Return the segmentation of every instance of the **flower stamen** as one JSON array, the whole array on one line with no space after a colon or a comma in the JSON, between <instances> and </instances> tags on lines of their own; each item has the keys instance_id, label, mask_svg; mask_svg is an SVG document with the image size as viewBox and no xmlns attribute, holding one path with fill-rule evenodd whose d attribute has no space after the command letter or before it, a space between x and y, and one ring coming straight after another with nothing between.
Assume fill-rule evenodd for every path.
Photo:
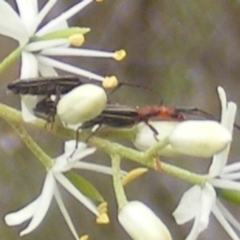
<instances>
[{"instance_id":1,"label":"flower stamen","mask_svg":"<svg viewBox=\"0 0 240 240\"><path fill-rule=\"evenodd\" d=\"M118 78L117 80L116 76L112 76L108 77L105 77L102 83L102 87L105 89L112 89L118 86Z\"/></svg>"},{"instance_id":2,"label":"flower stamen","mask_svg":"<svg viewBox=\"0 0 240 240\"><path fill-rule=\"evenodd\" d=\"M135 169L134 169L131 171L127 173L127 175L122 178L122 182L123 186L128 184L148 171L148 168L137 168Z\"/></svg>"},{"instance_id":3,"label":"flower stamen","mask_svg":"<svg viewBox=\"0 0 240 240\"><path fill-rule=\"evenodd\" d=\"M71 46L78 47L82 46L85 41L85 38L83 34L75 34L71 35L68 39L68 40Z\"/></svg>"},{"instance_id":4,"label":"flower stamen","mask_svg":"<svg viewBox=\"0 0 240 240\"><path fill-rule=\"evenodd\" d=\"M80 237L79 240L89 240L89 235L84 235Z\"/></svg>"},{"instance_id":5,"label":"flower stamen","mask_svg":"<svg viewBox=\"0 0 240 240\"><path fill-rule=\"evenodd\" d=\"M116 61L120 61L126 57L126 51L122 49L117 51L116 51L113 56L113 57Z\"/></svg>"},{"instance_id":6,"label":"flower stamen","mask_svg":"<svg viewBox=\"0 0 240 240\"><path fill-rule=\"evenodd\" d=\"M108 224L109 222L109 218L107 212L107 206L108 206L107 202L103 202L97 207L98 213L99 211L99 216L97 216L96 221L97 224Z\"/></svg>"},{"instance_id":7,"label":"flower stamen","mask_svg":"<svg viewBox=\"0 0 240 240\"><path fill-rule=\"evenodd\" d=\"M100 225L107 224L110 222L109 219L108 215L106 214L108 213L103 213L96 218L96 223Z\"/></svg>"}]
</instances>

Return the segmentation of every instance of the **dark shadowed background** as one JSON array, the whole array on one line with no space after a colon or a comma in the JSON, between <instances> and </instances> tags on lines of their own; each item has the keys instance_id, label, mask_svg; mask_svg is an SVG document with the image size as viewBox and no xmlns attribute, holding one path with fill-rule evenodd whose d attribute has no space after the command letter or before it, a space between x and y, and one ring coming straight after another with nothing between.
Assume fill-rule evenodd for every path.
<instances>
[{"instance_id":1,"label":"dark shadowed background","mask_svg":"<svg viewBox=\"0 0 240 240\"><path fill-rule=\"evenodd\" d=\"M127 58L119 63L108 59L76 58L64 58L64 61L69 62L103 75L116 75L120 81L126 81L147 86L154 89L157 93L153 94L145 89L122 88L112 96L112 102L135 106L137 105L156 104L162 101L166 104L174 106L197 107L217 115L219 114L219 101L215 89L220 85L224 87L230 100L240 104L240 0L224 0L214 1L202 0L198 1L186 0L105 0L102 4L91 4L77 16L70 20L70 25L90 27L92 31L87 36L84 48L113 51L124 48L127 52ZM12 228L6 226L2 219L5 214L20 208L38 196L44 179L45 173L43 168L14 132L4 121L0 121L0 149L1 153L0 164L0 239L14 240L19 239L18 233L24 226ZM182 194L191 185L166 175L151 171L128 186L126 190L129 200L139 200L149 205L166 224L171 232L174 240L184 239L191 227L192 223L181 226L177 226L171 214L175 208ZM65 201L79 234L89 234L91 239L117 240L130 239L121 228L116 220L116 203L113 192L112 181L109 176L82 171L82 174L98 187L109 203L109 212L111 220L111 224L107 226L97 226L93 215L64 190L62 192ZM43 239L54 240L73 239L54 200L50 210L41 225L32 233L22 238L28 240L32 239L37 240ZM29 132L36 141L50 156L55 157L61 153L63 140L51 136L38 130L28 128ZM19 77L19 62L1 76L0 101L19 109L19 97L6 94L6 85ZM202 160L191 158L161 159L168 162L191 169L199 173L206 173L211 160ZM199 240L212 239L230 239L216 220L212 217L207 231L200 235ZM17 45L13 40L0 36L1 49L0 60L8 55ZM78 1L61 0L56 5L48 18L54 17ZM240 152L238 147L240 132L235 130L233 143L229 161L238 161ZM110 164L109 157L101 153L97 153L89 160L102 164ZM138 166L126 160L122 163L126 170ZM239 219L240 211L231 204L227 204ZM239 113L236 120L240 124ZM39 0L41 6L46 2Z\"/></svg>"}]
</instances>

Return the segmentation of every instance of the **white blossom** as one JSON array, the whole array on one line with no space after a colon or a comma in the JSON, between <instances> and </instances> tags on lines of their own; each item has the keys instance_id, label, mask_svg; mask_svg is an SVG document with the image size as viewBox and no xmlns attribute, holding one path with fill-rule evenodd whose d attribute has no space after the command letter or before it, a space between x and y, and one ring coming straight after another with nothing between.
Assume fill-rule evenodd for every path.
<instances>
[{"instance_id":1,"label":"white blossom","mask_svg":"<svg viewBox=\"0 0 240 240\"><path fill-rule=\"evenodd\" d=\"M41 194L29 204L23 208L15 212L7 214L5 217L5 222L10 226L17 225L31 219L28 225L20 234L21 236L29 233L39 226L39 225L43 220L50 206L51 202L54 197L75 239L79 239L78 235L73 224L61 197L60 193L58 189L58 184L62 185L70 194L83 204L92 212L97 216L100 216L97 208L91 200L84 195L64 176L64 172L68 171L74 168L81 169L86 169L103 173L107 174L111 174L111 170L107 167L101 166L94 164L86 163L79 161L83 158L95 152L95 148L88 148L84 143L79 143L77 149L73 154L75 147L76 142L72 140L65 143L65 153L53 160L53 166L48 170L42 189Z\"/></svg>"},{"instance_id":2,"label":"white blossom","mask_svg":"<svg viewBox=\"0 0 240 240\"><path fill-rule=\"evenodd\" d=\"M47 40L34 40L33 42L34 37L43 37L60 30L64 30L68 29L67 20L94 1L95 0L83 0L79 2L42 26L42 21L57 2L59 0L48 0L41 10L38 9L38 0L16 0L17 7L19 11L19 15L6 1L0 1L0 34L17 40L22 49L21 56L21 70L20 79L33 78L39 75L39 73L44 76L56 76L57 74L56 69L60 69L68 72L101 81L106 78L91 72L54 59L53 56L66 56L101 57L110 57L119 60L125 55L125 51L113 52L104 52L85 49L80 49L72 48L70 40L67 38L59 38ZM24 121L31 121L35 119L33 112L33 109L37 102L37 97L25 95L21 97L21 103ZM89 29L84 30L89 31Z\"/></svg>"},{"instance_id":3,"label":"white blossom","mask_svg":"<svg viewBox=\"0 0 240 240\"><path fill-rule=\"evenodd\" d=\"M206 177L206 183L202 186L194 186L185 192L178 206L173 214L178 224L182 224L191 220L195 220L193 226L186 240L195 240L203 230L204 231L208 226L209 222L209 215L212 213L233 240L238 240L240 239L235 232L232 227L233 226L240 231L240 224L228 210L223 205L217 197L215 188L234 190L240 191L240 183L235 180L240 180L240 167L239 163L227 165L227 160L230 147L230 143L222 152L214 155L209 171ZM232 133L237 108L235 103L231 102L227 102L225 92L220 86L218 89L222 107L222 111L221 124Z\"/></svg>"}]
</instances>

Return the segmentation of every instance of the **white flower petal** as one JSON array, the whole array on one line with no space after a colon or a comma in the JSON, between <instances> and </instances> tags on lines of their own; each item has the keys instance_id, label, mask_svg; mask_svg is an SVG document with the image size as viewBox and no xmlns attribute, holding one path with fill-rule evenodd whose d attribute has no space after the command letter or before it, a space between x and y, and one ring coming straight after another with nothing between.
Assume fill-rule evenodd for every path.
<instances>
[{"instance_id":1,"label":"white flower petal","mask_svg":"<svg viewBox=\"0 0 240 240\"><path fill-rule=\"evenodd\" d=\"M47 65L41 64L39 64L39 69L38 69L41 75L44 76L58 76L58 74L56 70L52 67Z\"/></svg>"},{"instance_id":2,"label":"white flower petal","mask_svg":"<svg viewBox=\"0 0 240 240\"><path fill-rule=\"evenodd\" d=\"M52 167L51 171L55 173L59 173L68 171L72 169L73 164L68 161L68 156L67 154L63 154L61 155L54 160L54 165Z\"/></svg>"},{"instance_id":3,"label":"white flower petal","mask_svg":"<svg viewBox=\"0 0 240 240\"><path fill-rule=\"evenodd\" d=\"M192 187L184 193L178 205L178 206L173 213L173 215L178 225L179 224L180 225L185 223L189 221L195 217L199 209L200 200L201 192L201 188L198 186L196 185Z\"/></svg>"},{"instance_id":4,"label":"white flower petal","mask_svg":"<svg viewBox=\"0 0 240 240\"><path fill-rule=\"evenodd\" d=\"M65 141L64 144L64 152L68 152L67 153L72 151L75 150L76 145L76 141L74 140L67 140L69 141ZM78 142L77 147L76 153L78 151L80 151L84 150L88 147L86 143L80 142Z\"/></svg>"},{"instance_id":5,"label":"white flower petal","mask_svg":"<svg viewBox=\"0 0 240 240\"><path fill-rule=\"evenodd\" d=\"M98 216L99 214L96 207L91 200L86 197L80 192L79 191L65 176L59 173L55 173L55 177L60 184L80 202L91 211L96 215Z\"/></svg>"},{"instance_id":6,"label":"white flower petal","mask_svg":"<svg viewBox=\"0 0 240 240\"><path fill-rule=\"evenodd\" d=\"M209 182L210 183L214 186L220 188L234 190L240 191L240 182L233 181L222 179L210 179Z\"/></svg>"},{"instance_id":7,"label":"white flower petal","mask_svg":"<svg viewBox=\"0 0 240 240\"><path fill-rule=\"evenodd\" d=\"M33 54L26 52L23 51L21 57L21 69L20 78L23 79L27 78L36 77L38 76L38 63L36 58Z\"/></svg>"},{"instance_id":8,"label":"white flower petal","mask_svg":"<svg viewBox=\"0 0 240 240\"><path fill-rule=\"evenodd\" d=\"M73 224L70 217L64 204L58 189L56 185L55 192L55 198L61 212L70 230L75 238L75 239L79 239L79 237Z\"/></svg>"},{"instance_id":9,"label":"white flower petal","mask_svg":"<svg viewBox=\"0 0 240 240\"><path fill-rule=\"evenodd\" d=\"M41 56L38 56L38 61L42 64L51 66L65 71L68 72L82 76L92 79L97 80L103 81L105 78L99 75L93 73L89 71L81 69L82 68L75 67L69 64L63 63L59 61L49 58Z\"/></svg>"},{"instance_id":10,"label":"white flower petal","mask_svg":"<svg viewBox=\"0 0 240 240\"><path fill-rule=\"evenodd\" d=\"M37 16L37 19L36 17L35 22L34 30L35 32L37 28L42 21L52 8L58 0L48 0L47 2L41 10ZM55 30L56 32L56 29Z\"/></svg>"},{"instance_id":11,"label":"white flower petal","mask_svg":"<svg viewBox=\"0 0 240 240\"><path fill-rule=\"evenodd\" d=\"M201 195L201 206L199 210L199 213L200 215L198 228L202 231L207 228L209 220L209 216L214 205L216 201L216 193L213 187L208 183L206 183L206 184L202 190Z\"/></svg>"},{"instance_id":12,"label":"white flower petal","mask_svg":"<svg viewBox=\"0 0 240 240\"><path fill-rule=\"evenodd\" d=\"M212 178L217 177L215 176L221 175L222 172L224 167L224 164L226 164L229 152L230 146L229 144L223 151L219 153L214 155L212 162L212 163L209 169L209 173L208 175Z\"/></svg>"},{"instance_id":13,"label":"white flower petal","mask_svg":"<svg viewBox=\"0 0 240 240\"><path fill-rule=\"evenodd\" d=\"M26 28L28 32L29 36L33 35L35 28L32 27L35 26L36 17L38 12L38 4L37 0L16 0L20 16L21 16L21 20Z\"/></svg>"},{"instance_id":14,"label":"white flower petal","mask_svg":"<svg viewBox=\"0 0 240 240\"><path fill-rule=\"evenodd\" d=\"M236 173L223 174L219 177L221 177L221 179L228 180L239 180L240 178L240 172Z\"/></svg>"},{"instance_id":15,"label":"white flower petal","mask_svg":"<svg viewBox=\"0 0 240 240\"><path fill-rule=\"evenodd\" d=\"M94 0L84 0L79 3L75 5L54 19L49 22L38 31L37 34L38 36L42 36L52 31L54 31L54 28L55 30L57 25L58 27L60 22L61 24L62 22L67 20L77 13L82 9L93 1Z\"/></svg>"},{"instance_id":16,"label":"white flower petal","mask_svg":"<svg viewBox=\"0 0 240 240\"><path fill-rule=\"evenodd\" d=\"M228 105L226 118L225 123L222 125L224 126L229 130L231 134L232 134L234 126L235 119L237 111L237 106L236 104L232 102L228 102Z\"/></svg>"},{"instance_id":17,"label":"white flower petal","mask_svg":"<svg viewBox=\"0 0 240 240\"><path fill-rule=\"evenodd\" d=\"M113 52L98 51L94 50L84 49L69 48L63 47L51 47L53 48L44 49L41 53L42 55L53 56L75 56L88 57L92 57L109 58L113 58L115 53Z\"/></svg>"},{"instance_id":18,"label":"white flower petal","mask_svg":"<svg viewBox=\"0 0 240 240\"><path fill-rule=\"evenodd\" d=\"M27 78L34 77L38 76L38 63L34 55L26 52L22 52L22 56L21 71L20 78L23 79ZM21 96L21 104L22 114L24 121L29 122L33 121L37 118L34 115L33 109L34 109L37 103L37 98L36 96L24 95L25 96Z\"/></svg>"},{"instance_id":19,"label":"white flower petal","mask_svg":"<svg viewBox=\"0 0 240 240\"><path fill-rule=\"evenodd\" d=\"M19 16L12 8L7 2L2 0L1 2L0 0L0 32L1 34L12 38L20 42L21 45L25 44L28 40L28 36L27 31L21 20Z\"/></svg>"},{"instance_id":20,"label":"white flower petal","mask_svg":"<svg viewBox=\"0 0 240 240\"><path fill-rule=\"evenodd\" d=\"M200 195L197 189L195 191L197 191L197 196L198 194L199 198L200 199L196 200L198 204L196 211L197 210L194 222L194 224L186 240L195 240L201 232L207 228L209 220L209 216L210 214L216 198L216 194L213 188L210 184L206 184L204 188L201 190ZM185 211L191 211L191 209L187 209L185 205ZM192 203L189 202L189 207ZM190 194L194 194L194 191L193 192ZM194 189L194 188L195 187L191 188Z\"/></svg>"},{"instance_id":21,"label":"white flower petal","mask_svg":"<svg viewBox=\"0 0 240 240\"><path fill-rule=\"evenodd\" d=\"M201 232L202 231L199 227L198 229L199 221L198 216L196 216L195 220L194 218L194 223L192 228L189 233L186 239L184 240L196 240Z\"/></svg>"},{"instance_id":22,"label":"white flower petal","mask_svg":"<svg viewBox=\"0 0 240 240\"><path fill-rule=\"evenodd\" d=\"M85 150L80 152L81 151L77 151L73 153L72 151L69 158L69 161L73 162L78 161L89 155L94 153L97 150L94 148L89 148ZM70 153L69 151L68 153Z\"/></svg>"},{"instance_id":23,"label":"white flower petal","mask_svg":"<svg viewBox=\"0 0 240 240\"><path fill-rule=\"evenodd\" d=\"M162 221L155 214L152 210L142 203L137 201L129 202L120 209L118 216L118 220L129 235L135 240L170 240L172 239L169 231Z\"/></svg>"},{"instance_id":24,"label":"white flower petal","mask_svg":"<svg viewBox=\"0 0 240 240\"><path fill-rule=\"evenodd\" d=\"M37 102L37 97L28 95L21 95L21 105L22 115L25 122L31 122L35 120L36 118L36 117L33 110L35 107L38 101Z\"/></svg>"},{"instance_id":25,"label":"white flower petal","mask_svg":"<svg viewBox=\"0 0 240 240\"><path fill-rule=\"evenodd\" d=\"M235 218L224 206L218 199L216 203L216 208L218 208L223 215L234 227L240 231L240 222L237 220Z\"/></svg>"},{"instance_id":26,"label":"white flower petal","mask_svg":"<svg viewBox=\"0 0 240 240\"><path fill-rule=\"evenodd\" d=\"M39 197L23 208L15 212L7 214L4 219L7 225L11 226L18 225L26 221L31 218L34 214L38 206L41 199L41 196L39 196Z\"/></svg>"},{"instance_id":27,"label":"white flower petal","mask_svg":"<svg viewBox=\"0 0 240 240\"><path fill-rule=\"evenodd\" d=\"M221 212L220 209L219 209L215 206L212 210L213 213L216 218L219 222L229 235L232 239L233 240L238 240L240 239L234 231L230 225L227 221L225 217Z\"/></svg>"},{"instance_id":28,"label":"white flower petal","mask_svg":"<svg viewBox=\"0 0 240 240\"><path fill-rule=\"evenodd\" d=\"M225 166L223 170L223 174L232 173L230 172L240 171L240 162L236 162Z\"/></svg>"},{"instance_id":29,"label":"white flower petal","mask_svg":"<svg viewBox=\"0 0 240 240\"><path fill-rule=\"evenodd\" d=\"M71 141L66 141L65 144L64 151L67 156L68 154L69 159L68 160L72 162L81 160L82 159L89 155L94 153L96 150L96 148L87 148L87 145L84 143L80 142L79 141L76 149L76 141L74 140L69 140Z\"/></svg>"},{"instance_id":30,"label":"white flower petal","mask_svg":"<svg viewBox=\"0 0 240 240\"><path fill-rule=\"evenodd\" d=\"M74 164L73 168L76 169L83 169L93 171L100 173L102 173L112 175L112 168L110 167L100 165L96 164L83 162L81 161L82 162L78 162ZM123 175L127 173L128 172L122 171L121 172L122 176Z\"/></svg>"},{"instance_id":31,"label":"white flower petal","mask_svg":"<svg viewBox=\"0 0 240 240\"><path fill-rule=\"evenodd\" d=\"M33 42L27 45L24 49L25 51L32 52L40 51L40 50L57 46L68 45L68 40L63 38L64 39L58 39L48 40Z\"/></svg>"},{"instance_id":32,"label":"white flower petal","mask_svg":"<svg viewBox=\"0 0 240 240\"><path fill-rule=\"evenodd\" d=\"M55 180L51 172L48 172L43 187L40 197L39 203L37 208L34 214L32 219L29 224L27 228L23 230L20 234L22 236L29 233L35 229L42 221L46 214L47 210L48 210L54 193L54 189L56 184Z\"/></svg>"},{"instance_id":33,"label":"white flower petal","mask_svg":"<svg viewBox=\"0 0 240 240\"><path fill-rule=\"evenodd\" d=\"M226 115L227 107L227 100L225 90L220 86L217 88L218 92L221 106L221 124L222 122L223 121L224 121Z\"/></svg>"},{"instance_id":34,"label":"white flower petal","mask_svg":"<svg viewBox=\"0 0 240 240\"><path fill-rule=\"evenodd\" d=\"M87 145L83 143L78 142L78 147L75 151L76 142L75 140L71 140L66 142L65 141L64 152L64 153L56 158L54 162L54 164L52 168L52 171L56 173L59 172L65 172L71 169L75 166L76 163L75 162L80 160L85 157L91 154L97 150L94 148L87 148Z\"/></svg>"},{"instance_id":35,"label":"white flower petal","mask_svg":"<svg viewBox=\"0 0 240 240\"><path fill-rule=\"evenodd\" d=\"M222 172L227 162L228 154L229 156L230 144L225 150L215 155L213 159L212 163L209 169L209 176L213 176L212 177L216 176L221 175ZM227 109L223 111L225 111L225 115L222 116L222 120L221 121L223 125L224 126L229 130L232 135L232 133L234 124L237 108L236 104L231 102L229 103L228 104Z\"/></svg>"}]
</instances>

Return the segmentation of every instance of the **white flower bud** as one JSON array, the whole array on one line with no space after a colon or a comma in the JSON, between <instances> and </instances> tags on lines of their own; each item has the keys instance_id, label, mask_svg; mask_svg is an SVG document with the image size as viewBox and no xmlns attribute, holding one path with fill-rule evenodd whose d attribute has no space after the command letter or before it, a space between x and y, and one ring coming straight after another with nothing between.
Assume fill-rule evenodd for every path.
<instances>
[{"instance_id":1,"label":"white flower bud","mask_svg":"<svg viewBox=\"0 0 240 240\"><path fill-rule=\"evenodd\" d=\"M180 123L172 132L169 137L169 141L173 149L178 152L183 154L200 157L210 157L217 153L221 151L231 142L232 138L230 132L224 127L216 121L195 121L185 121Z\"/></svg>"},{"instance_id":2,"label":"white flower bud","mask_svg":"<svg viewBox=\"0 0 240 240\"><path fill-rule=\"evenodd\" d=\"M91 84L85 84L75 88L60 99L57 108L57 113L59 117L64 123L69 124L77 124L85 122L94 118L100 114L106 106L107 98L105 91L101 87Z\"/></svg>"},{"instance_id":3,"label":"white flower bud","mask_svg":"<svg viewBox=\"0 0 240 240\"><path fill-rule=\"evenodd\" d=\"M169 231L162 221L158 218L152 210L142 203L138 201L132 201L123 206L118 215L118 219L121 224L126 231L131 237L132 239L137 240L172 240L171 236Z\"/></svg>"},{"instance_id":4,"label":"white flower bud","mask_svg":"<svg viewBox=\"0 0 240 240\"><path fill-rule=\"evenodd\" d=\"M157 142L156 138L160 141L169 136L169 135L173 130L179 123L179 122L159 121L152 122L154 121L152 121L148 123L158 132L158 133L159 134L154 136L154 132L144 123L140 123L138 126L138 131L136 135L136 137L133 143L136 148L142 151L144 151L155 145L158 141ZM169 145L164 148L160 150L159 154L162 156L172 157L173 156L179 155L179 153L174 150L171 146L172 145Z\"/></svg>"}]
</instances>

